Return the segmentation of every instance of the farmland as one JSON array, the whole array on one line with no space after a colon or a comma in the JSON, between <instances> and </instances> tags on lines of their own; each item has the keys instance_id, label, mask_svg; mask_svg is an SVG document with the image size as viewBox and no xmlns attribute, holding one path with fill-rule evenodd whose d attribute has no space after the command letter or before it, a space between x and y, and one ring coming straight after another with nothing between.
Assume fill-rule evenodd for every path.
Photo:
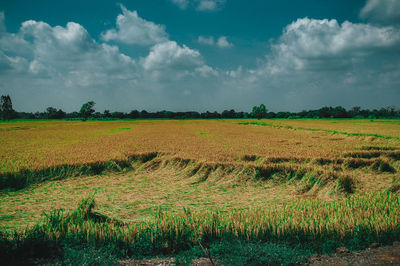
<instances>
[{"instance_id":1,"label":"farmland","mask_svg":"<svg viewBox=\"0 0 400 266\"><path fill-rule=\"evenodd\" d=\"M46 241L71 237L80 243L93 243L97 246L114 243L131 255L176 254L200 243L211 245L212 241L224 239L227 235L247 241L269 241L291 245L308 244L317 252L325 252L342 245L354 249L367 247L371 242L388 243L400 239L400 131L400 120L325 120L299 119L227 120L133 120L111 121L21 121L0 123L0 194L0 227L4 234L16 231L23 240L35 232L44 234ZM138 246L144 243L152 247L148 253L138 252Z\"/></svg>"}]
</instances>

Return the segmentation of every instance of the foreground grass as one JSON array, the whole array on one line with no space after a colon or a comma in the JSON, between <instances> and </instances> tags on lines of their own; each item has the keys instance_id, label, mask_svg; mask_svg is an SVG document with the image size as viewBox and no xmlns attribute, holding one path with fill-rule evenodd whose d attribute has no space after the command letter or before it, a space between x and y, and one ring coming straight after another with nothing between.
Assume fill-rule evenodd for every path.
<instances>
[{"instance_id":1,"label":"foreground grass","mask_svg":"<svg viewBox=\"0 0 400 266\"><path fill-rule=\"evenodd\" d=\"M201 244L207 247L214 247L214 252L223 259L224 245L217 244L226 241L237 248L237 242L252 243L258 242L256 250L271 250L275 249L279 252L287 253L286 261L300 262L313 252L330 252L339 246L345 246L352 250L366 248L371 243L376 242L385 244L400 239L400 196L389 191L361 196L351 196L347 200L329 203L312 200L301 200L285 205L279 210L272 208L225 213L216 211L210 211L198 213L187 210L179 215L173 215L159 211L151 221L129 224L107 217L96 212L94 197L85 198L74 211L68 212L61 210L55 210L45 213L45 221L23 231L10 234L2 234L0 242L1 257L11 260L36 257L55 257L62 255L65 245L76 245L107 249L111 255L119 258L179 254L184 251L192 250L186 256L198 256L193 249ZM251 243L249 247L240 247L241 252L250 252ZM234 257L224 255L225 259L234 260ZM228 254L234 254L232 249L228 247ZM216 247L223 250L215 251ZM269 259L276 260L277 256Z\"/></svg>"},{"instance_id":2,"label":"foreground grass","mask_svg":"<svg viewBox=\"0 0 400 266\"><path fill-rule=\"evenodd\" d=\"M56 178L38 183L17 191L4 191L0 193L0 228L4 230L19 230L38 222L43 211L62 208L70 211L82 196L96 193L99 213L116 218L127 223L146 221L151 219L160 210L175 215L186 209L196 212L215 210L226 213L234 211L239 212L266 208L280 210L284 204L290 204L301 199L317 200L321 202L343 201L350 195L359 195L377 193L391 188L395 191L399 178L391 170L397 171L398 165L392 163L395 168L380 169L374 165L381 159L345 159L340 166L336 161L331 165L329 161L317 162L292 161L276 163L259 161L233 164L210 164L173 157L157 156L146 156L129 164L130 171L124 172L125 167L118 172L111 172L98 175ZM362 168L356 168L356 163Z\"/></svg>"}]
</instances>

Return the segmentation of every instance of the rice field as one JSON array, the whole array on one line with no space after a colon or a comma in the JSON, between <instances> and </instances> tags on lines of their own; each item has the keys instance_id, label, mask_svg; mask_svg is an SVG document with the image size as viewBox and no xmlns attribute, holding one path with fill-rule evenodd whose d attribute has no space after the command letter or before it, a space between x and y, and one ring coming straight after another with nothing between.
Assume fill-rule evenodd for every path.
<instances>
[{"instance_id":1,"label":"rice field","mask_svg":"<svg viewBox=\"0 0 400 266\"><path fill-rule=\"evenodd\" d=\"M130 254L138 253L137 246L146 243L153 247L148 255L179 252L199 243L231 236L250 241L255 240L309 244L316 247L329 242L361 248L372 242L386 243L400 239L400 122L396 120L276 120L233 120L135 120L113 121L23 121L0 123L0 230L6 234L16 231L21 239L28 238L33 232L43 234L47 240L75 238L84 243L95 243L100 246L106 243L117 243Z\"/></svg>"},{"instance_id":2,"label":"rice field","mask_svg":"<svg viewBox=\"0 0 400 266\"><path fill-rule=\"evenodd\" d=\"M132 154L153 152L164 153L178 157L210 162L234 162L246 155L256 155L261 157L310 158L337 158L347 151L359 150L364 146L392 147L397 148L400 138L400 123L396 120L339 120L216 120L138 120L134 121L71 122L67 121L28 121L0 123L0 157L1 163L0 173L16 172L22 169L31 169L35 170L67 164L72 165L114 160L123 160ZM358 134L366 134L357 139L347 134ZM264 127L256 126L258 122L270 126Z\"/></svg>"}]
</instances>

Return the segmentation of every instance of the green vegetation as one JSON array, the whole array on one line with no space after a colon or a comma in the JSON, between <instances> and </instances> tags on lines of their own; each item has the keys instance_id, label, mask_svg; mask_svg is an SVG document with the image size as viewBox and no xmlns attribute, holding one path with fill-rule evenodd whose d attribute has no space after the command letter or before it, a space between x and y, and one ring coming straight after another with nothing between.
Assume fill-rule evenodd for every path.
<instances>
[{"instance_id":1,"label":"green vegetation","mask_svg":"<svg viewBox=\"0 0 400 266\"><path fill-rule=\"evenodd\" d=\"M262 118L266 118L267 116L267 110L265 105L263 104L259 105L261 106L254 106L251 113L250 114L251 117L260 119Z\"/></svg>"},{"instance_id":2,"label":"green vegetation","mask_svg":"<svg viewBox=\"0 0 400 266\"><path fill-rule=\"evenodd\" d=\"M311 131L320 132L324 132L334 134L338 134L350 136L364 136L380 138L387 139L400 139L400 138L391 136L385 136L378 134L374 134L356 133L342 132L334 130L325 129L309 128L298 127L286 126L276 125L271 123L259 122L240 122L237 124L244 125L250 125L267 126L271 127L289 129L300 130Z\"/></svg>"},{"instance_id":3,"label":"green vegetation","mask_svg":"<svg viewBox=\"0 0 400 266\"><path fill-rule=\"evenodd\" d=\"M118 264L120 259L163 256L175 259L177 264L189 264L193 259L210 255L213 260L230 265L263 265L268 264L291 265L305 262L311 254L332 252L343 246L351 250L364 249L372 243L387 244L400 240L400 162L400 135L397 123L385 123L356 120L269 120L153 121L70 122L56 121L5 123L0 126L0 155L3 159L0 165L0 261L8 260L10 264L39 262L61 264Z\"/></svg>"},{"instance_id":4,"label":"green vegetation","mask_svg":"<svg viewBox=\"0 0 400 266\"><path fill-rule=\"evenodd\" d=\"M80 110L80 114L82 117L83 121L85 121L95 112L94 108L95 102L91 101L87 102L88 103L83 104Z\"/></svg>"},{"instance_id":5,"label":"green vegetation","mask_svg":"<svg viewBox=\"0 0 400 266\"><path fill-rule=\"evenodd\" d=\"M3 95L1 96L0 107L0 114L1 120L9 120L13 118L15 118L16 112L13 110L12 103L11 99L9 95Z\"/></svg>"},{"instance_id":6,"label":"green vegetation","mask_svg":"<svg viewBox=\"0 0 400 266\"><path fill-rule=\"evenodd\" d=\"M20 232L8 234L2 233L0 240L1 259L18 260L36 257L44 258L61 256L92 257L91 253L98 254L94 249L106 250L107 258L111 263L115 257L130 257L137 258L162 254L178 254L186 250L186 256L196 255L195 248L200 244L210 248L212 255L224 262L238 260L238 265L247 262L281 264L289 264L303 261L306 257L314 252L332 252L337 246L345 246L352 250L362 249L374 242L389 243L400 238L400 229L396 221L400 211L400 201L399 196L390 192L350 197L342 202L325 203L311 200L301 200L285 206L280 209L270 208L263 210L254 210L226 213L215 211L209 211L201 213L193 213L186 208L181 215L170 215L159 210L152 221L135 224L127 224L100 214L95 211L94 196L82 200L77 209L70 212L55 210L45 213L44 222ZM64 249L70 245L89 247L85 256L75 254L78 250ZM279 256L286 254L286 258ZM250 254L253 249L255 253Z\"/></svg>"},{"instance_id":7,"label":"green vegetation","mask_svg":"<svg viewBox=\"0 0 400 266\"><path fill-rule=\"evenodd\" d=\"M103 113L97 112L93 109L95 103L90 101L82 105L80 112L67 113L60 109L49 107L43 112L27 113L29 112L17 112L13 110L10 96L3 95L1 107L3 108L2 115L2 120L15 119L81 119L85 121L90 117L97 120L124 119L215 119L222 118L226 119L237 118L255 118L259 119L264 118L276 118L280 119L285 118L311 118L315 119L326 118L367 118L372 120L378 118L400 118L400 110L393 106L373 110L365 109L356 106L348 110L340 106L332 107L324 107L314 110L304 110L300 112L290 112L284 111L276 112L268 112L265 105L261 104L253 107L251 112L237 112L233 109L229 110L225 110L220 113L216 111L212 112L208 111L201 113L193 111L181 112L174 112L165 110L153 112L133 110L128 113L117 111L112 113L105 109Z\"/></svg>"}]
</instances>

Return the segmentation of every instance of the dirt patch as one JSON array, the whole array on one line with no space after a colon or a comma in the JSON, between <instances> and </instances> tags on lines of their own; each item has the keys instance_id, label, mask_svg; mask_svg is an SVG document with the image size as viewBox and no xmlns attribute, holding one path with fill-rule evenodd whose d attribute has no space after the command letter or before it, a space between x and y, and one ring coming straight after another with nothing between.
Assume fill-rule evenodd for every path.
<instances>
[{"instance_id":1,"label":"dirt patch","mask_svg":"<svg viewBox=\"0 0 400 266\"><path fill-rule=\"evenodd\" d=\"M120 261L120 265L123 266L151 266L149 265L156 266L165 266L176 265L176 261L175 258L156 258L154 259L133 260L124 260ZM198 258L200 259L195 259L192 263L193 266L213 266L208 258ZM216 266L220 264L214 262Z\"/></svg>"},{"instance_id":2,"label":"dirt patch","mask_svg":"<svg viewBox=\"0 0 400 266\"><path fill-rule=\"evenodd\" d=\"M311 256L309 260L305 265L315 265L313 266L322 265L363 265L400 265L400 242L395 242L393 246L389 246L373 248L373 246L365 250L360 251L356 252L338 252L330 256L326 255L317 255Z\"/></svg>"}]
</instances>

